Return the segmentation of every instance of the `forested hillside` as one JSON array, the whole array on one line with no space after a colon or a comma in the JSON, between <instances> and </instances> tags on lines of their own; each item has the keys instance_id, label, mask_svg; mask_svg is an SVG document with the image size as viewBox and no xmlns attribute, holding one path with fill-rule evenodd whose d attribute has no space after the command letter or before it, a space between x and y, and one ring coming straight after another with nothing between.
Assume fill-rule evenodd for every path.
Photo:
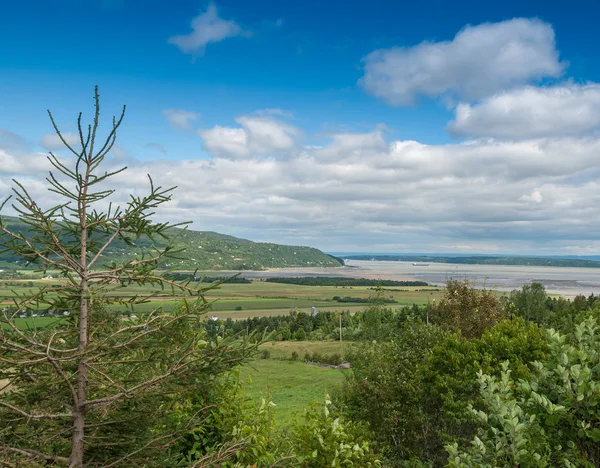
<instances>
[{"instance_id":1,"label":"forested hillside","mask_svg":"<svg viewBox=\"0 0 600 468\"><path fill-rule=\"evenodd\" d=\"M180 259L164 264L165 268L175 268L183 270L205 270L209 269L220 270L258 270L268 268L301 267L337 267L343 264L342 260L326 254L315 248L255 242L209 231L197 231L172 228L170 231L175 239L175 248L185 248L185 255ZM113 261L120 262L125 258L133 258L140 257L152 247L153 242L145 236L133 241L135 245L129 247L122 241L116 241L103 253L104 262L109 263ZM0 251L0 268L23 268L23 260ZM10 229L22 232L27 235L28 227L17 218L3 217ZM159 248L164 248L168 242L160 240L153 244Z\"/></svg>"}]
</instances>

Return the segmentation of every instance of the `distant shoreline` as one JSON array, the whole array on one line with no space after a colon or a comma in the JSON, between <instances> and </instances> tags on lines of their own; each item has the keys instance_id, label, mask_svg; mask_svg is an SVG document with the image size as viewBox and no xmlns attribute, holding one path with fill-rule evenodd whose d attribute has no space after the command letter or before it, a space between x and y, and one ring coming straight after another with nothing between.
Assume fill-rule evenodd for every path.
<instances>
[{"instance_id":1,"label":"distant shoreline","mask_svg":"<svg viewBox=\"0 0 600 468\"><path fill-rule=\"evenodd\" d=\"M343 258L345 259L359 261L391 261L419 263L443 263L448 264L471 265L520 266L537 266L554 267L577 268L600 268L600 261L582 259L539 257L501 256L471 256L467 257L437 256L386 255L350 255Z\"/></svg>"}]
</instances>

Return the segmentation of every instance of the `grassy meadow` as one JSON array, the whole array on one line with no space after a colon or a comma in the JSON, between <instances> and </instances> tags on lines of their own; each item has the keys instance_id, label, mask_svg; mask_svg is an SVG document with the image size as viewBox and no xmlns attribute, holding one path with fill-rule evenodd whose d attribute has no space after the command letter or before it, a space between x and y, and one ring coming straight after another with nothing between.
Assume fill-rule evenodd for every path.
<instances>
[{"instance_id":1,"label":"grassy meadow","mask_svg":"<svg viewBox=\"0 0 600 468\"><path fill-rule=\"evenodd\" d=\"M242 367L240 375L247 397L258 404L262 398L269 399L275 403L273 410L277 425L284 426L291 422L295 414L300 414L307 404L314 402L323 402L326 394L331 394L332 390L341 384L347 371L310 365L303 362L302 358L305 352L317 352L329 354L343 354L343 346L338 342L320 341L303 341L299 342L272 342L264 344L261 349L270 351L271 359L257 359L249 365ZM292 361L290 357L295 350L300 357L298 361Z\"/></svg>"}]
</instances>

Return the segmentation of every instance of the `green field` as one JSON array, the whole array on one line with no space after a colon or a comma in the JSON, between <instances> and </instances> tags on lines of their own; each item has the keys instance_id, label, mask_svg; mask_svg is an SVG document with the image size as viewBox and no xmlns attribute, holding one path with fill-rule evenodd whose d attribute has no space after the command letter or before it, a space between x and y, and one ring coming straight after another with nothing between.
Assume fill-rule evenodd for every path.
<instances>
[{"instance_id":1,"label":"green field","mask_svg":"<svg viewBox=\"0 0 600 468\"><path fill-rule=\"evenodd\" d=\"M45 327L59 322L64 319L57 317L37 317L35 318L16 318L13 322L15 326L22 330L29 329L33 329ZM0 323L0 328L11 328L6 323Z\"/></svg>"},{"instance_id":2,"label":"green field","mask_svg":"<svg viewBox=\"0 0 600 468\"><path fill-rule=\"evenodd\" d=\"M346 371L315 366L304 363L301 359L304 352L340 353L340 343L332 342L279 342L264 344L262 349L268 349L271 354L271 359L258 359L241 369L241 377L245 394L254 402L258 403L262 398L269 399L275 403L274 412L275 420L279 426L284 426L290 423L295 414L300 414L309 402L323 402L326 394L331 394L332 390L343 382ZM300 360L294 362L288 358L295 349L300 356Z\"/></svg>"},{"instance_id":3,"label":"green field","mask_svg":"<svg viewBox=\"0 0 600 468\"><path fill-rule=\"evenodd\" d=\"M261 281L254 281L250 284L224 284L206 293L207 300L214 301L209 314L224 318L243 319L251 317L286 314L293 309L310 313L312 305L322 311L341 311L348 310L355 312L364 308L365 304L348 302L342 303L333 300L333 296L367 298L373 294L373 289L365 286L344 287L326 286L307 286L273 283ZM159 307L169 310L175 302L168 290L162 291L155 288L130 286L125 288L119 288L110 294L123 298L129 298L138 295L153 295L148 303L138 305L137 310L146 311ZM386 297L395 300L398 304L391 304L390 307L399 307L415 303L422 304L442 296L443 290L439 288L432 292L430 287L403 287L401 288L384 288ZM46 280L0 280L0 303L10 304L16 293L21 293L58 283L64 280L50 279Z\"/></svg>"}]
</instances>

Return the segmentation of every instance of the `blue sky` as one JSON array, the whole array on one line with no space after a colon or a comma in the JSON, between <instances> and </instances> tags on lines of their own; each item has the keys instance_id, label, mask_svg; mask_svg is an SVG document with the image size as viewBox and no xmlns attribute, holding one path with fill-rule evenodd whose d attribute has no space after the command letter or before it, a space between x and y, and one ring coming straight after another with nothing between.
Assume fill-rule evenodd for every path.
<instances>
[{"instance_id":1,"label":"blue sky","mask_svg":"<svg viewBox=\"0 0 600 468\"><path fill-rule=\"evenodd\" d=\"M8 190L10 177L30 178L42 191L40 153L55 148L45 110L50 108L66 131L71 132L78 111L90 111L93 86L99 84L106 118L124 103L129 107L113 162L126 162L137 172L153 172L182 186L182 200L160 215L170 219L192 219L196 228L215 230L254 239L314 245L329 250L488 252L588 254L600 252L594 233L595 205L597 132L600 121L600 62L597 2L492 2L470 1L373 2L355 1L251 2L233 1L51 0L7 3L0 18L0 164L0 194ZM132 191L142 190L132 178L118 182Z\"/></svg>"}]
</instances>

